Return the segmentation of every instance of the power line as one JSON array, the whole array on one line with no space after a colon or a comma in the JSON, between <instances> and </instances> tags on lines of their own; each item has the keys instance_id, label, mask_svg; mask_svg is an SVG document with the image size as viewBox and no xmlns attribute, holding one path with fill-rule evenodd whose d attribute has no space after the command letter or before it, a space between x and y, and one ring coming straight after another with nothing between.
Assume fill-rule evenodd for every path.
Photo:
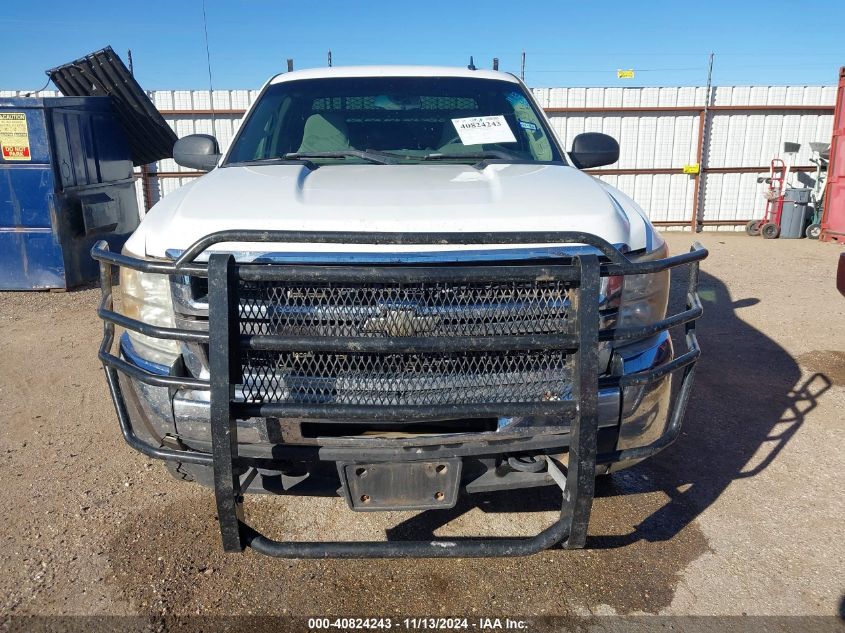
<instances>
[{"instance_id":1,"label":"power line","mask_svg":"<svg viewBox=\"0 0 845 633\"><path fill-rule=\"evenodd\" d=\"M214 104L213 89L212 74L210 58L210 52L208 34L207 24L206 5L205 0L202 0L202 8L204 32L208 74L209 86L210 108L211 114L212 136L215 131L215 117Z\"/></svg>"}]
</instances>

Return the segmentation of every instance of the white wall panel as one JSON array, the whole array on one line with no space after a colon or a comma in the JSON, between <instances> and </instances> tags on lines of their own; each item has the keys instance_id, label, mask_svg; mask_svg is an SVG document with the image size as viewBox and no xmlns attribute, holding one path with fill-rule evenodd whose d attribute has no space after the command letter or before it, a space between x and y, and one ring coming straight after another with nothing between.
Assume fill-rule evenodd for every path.
<instances>
[{"instance_id":1,"label":"white wall panel","mask_svg":"<svg viewBox=\"0 0 845 633\"><path fill-rule=\"evenodd\" d=\"M741 220L762 215L765 204L762 193L766 186L757 183L757 175L767 175L771 159L782 154L783 142L799 142L802 148L794 158L794 165L809 165L810 141L829 142L833 123L832 114L810 112L726 111L714 110L710 114L709 139L705 153L705 164L711 168L749 167L748 172L705 175L703 184L704 220ZM611 169L679 169L696 161L699 117L694 113L637 112L625 113L553 113L549 115L554 129L566 148L577 134L586 131L602 131L618 139L621 149L619 162ZM703 87L661 88L537 89L536 95L544 107L678 107L703 105L706 91ZM693 206L694 178L680 174L640 174L600 177L636 199L654 220L688 220ZM835 86L719 86L713 90L711 104L725 106L834 105ZM812 174L800 174L801 183L812 185Z\"/></svg>"}]
</instances>

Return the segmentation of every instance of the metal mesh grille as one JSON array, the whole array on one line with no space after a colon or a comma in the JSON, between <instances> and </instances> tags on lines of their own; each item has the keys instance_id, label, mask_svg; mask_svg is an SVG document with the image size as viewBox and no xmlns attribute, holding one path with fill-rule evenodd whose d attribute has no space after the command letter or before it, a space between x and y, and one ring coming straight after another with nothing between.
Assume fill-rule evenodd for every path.
<instances>
[{"instance_id":1,"label":"metal mesh grille","mask_svg":"<svg viewBox=\"0 0 845 633\"><path fill-rule=\"evenodd\" d=\"M536 333L555 334L569 331L572 297L563 282L536 282L465 284L450 284L362 285L288 285L278 282L244 282L240 289L241 332L245 334L272 334L343 337L448 336L504 336Z\"/></svg>"},{"instance_id":2,"label":"metal mesh grille","mask_svg":"<svg viewBox=\"0 0 845 633\"><path fill-rule=\"evenodd\" d=\"M378 405L383 406L538 402L565 399L570 395L571 375L567 354L557 350L528 352L474 352L386 354L283 353L260 351L244 351L242 357L243 377L242 392L245 400L251 402L279 402L318 404Z\"/></svg>"},{"instance_id":3,"label":"metal mesh grille","mask_svg":"<svg viewBox=\"0 0 845 633\"><path fill-rule=\"evenodd\" d=\"M425 337L510 336L536 333L551 334L571 331L572 300L569 289L561 282L416 283L412 284L296 284L274 281L241 281L239 290L241 333L248 334L333 337ZM566 397L571 380L567 356L560 350L404 353L362 353L286 352L242 350L242 395L245 401L393 406L541 402Z\"/></svg>"}]
</instances>

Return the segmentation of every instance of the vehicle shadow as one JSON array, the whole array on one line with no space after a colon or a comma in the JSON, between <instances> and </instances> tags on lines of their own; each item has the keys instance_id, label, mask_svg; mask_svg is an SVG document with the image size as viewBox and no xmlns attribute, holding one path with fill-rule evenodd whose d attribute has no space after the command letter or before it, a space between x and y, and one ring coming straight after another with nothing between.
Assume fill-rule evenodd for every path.
<instances>
[{"instance_id":1,"label":"vehicle shadow","mask_svg":"<svg viewBox=\"0 0 845 633\"><path fill-rule=\"evenodd\" d=\"M792 356L775 341L740 318L736 311L759 302L752 297L734 301L721 280L702 271L698 288L706 312L697 327L702 351L681 437L662 453L634 467L597 480L596 499L661 491L667 500L625 534L596 534L603 527L592 524L586 547L602 549L622 547L640 541L664 541L672 538L714 502L734 480L753 477L769 466L793 437L832 382L825 374L817 373L802 381L802 371ZM464 495L458 505L450 511L429 511L415 516L387 531L387 539L432 538L435 531L472 509L498 513L560 510L560 492L552 486L525 491ZM674 270L670 309L682 309L686 270ZM684 349L684 342L676 340L676 354Z\"/></svg>"}]
</instances>

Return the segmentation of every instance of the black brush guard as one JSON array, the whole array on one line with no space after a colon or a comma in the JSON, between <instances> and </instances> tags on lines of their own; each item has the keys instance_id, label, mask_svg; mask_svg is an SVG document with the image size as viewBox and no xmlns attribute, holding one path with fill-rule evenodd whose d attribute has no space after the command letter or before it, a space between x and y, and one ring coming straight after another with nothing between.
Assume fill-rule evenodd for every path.
<instances>
[{"instance_id":1,"label":"black brush guard","mask_svg":"<svg viewBox=\"0 0 845 633\"><path fill-rule=\"evenodd\" d=\"M596 464L643 459L670 445L679 435L699 353L694 321L703 313L697 291L699 264L708 252L696 242L688 253L653 261L634 263L619 250L595 235L575 232L464 233L380 233L229 230L213 233L197 241L172 262L144 260L111 252L103 240L91 252L101 265L102 299L98 314L104 321L104 337L99 352L124 438L131 447L152 458L211 466L224 550L241 552L247 545L266 555L291 558L488 557L529 555L560 544L569 549L584 547L593 498ZM349 420L411 420L436 416L477 417L492 415L550 415L570 418L569 453L560 519L534 537L522 538L381 542L283 542L264 537L244 522L242 504L250 473L243 483L239 474L244 471L238 453L236 419L254 416ZM572 334L495 337L491 336L362 338L241 334L239 327L239 281L414 283L439 280L457 283L475 281L563 281L579 293ZM480 351L500 349L560 349L572 354L572 399L531 402L395 406L331 404L251 403L235 400L235 387L241 380L241 350L360 352ZM241 242L400 245L471 245L576 244L592 246L556 265L398 265L382 266L239 263L229 254L211 252L207 264L197 260L213 244ZM118 378L118 371L149 385L210 390L211 453L166 448L147 443L135 435ZM112 278L115 265L150 273L207 277L209 288L209 332L147 325L112 310ZM665 433L650 445L597 454L598 388L647 384L678 370L684 371ZM686 309L648 327L599 329L599 301L601 277L653 273L688 264L689 268ZM210 380L153 374L112 354L116 325L153 337L208 344ZM629 341L685 325L687 351L655 369L621 376L599 376L598 341Z\"/></svg>"}]
</instances>

